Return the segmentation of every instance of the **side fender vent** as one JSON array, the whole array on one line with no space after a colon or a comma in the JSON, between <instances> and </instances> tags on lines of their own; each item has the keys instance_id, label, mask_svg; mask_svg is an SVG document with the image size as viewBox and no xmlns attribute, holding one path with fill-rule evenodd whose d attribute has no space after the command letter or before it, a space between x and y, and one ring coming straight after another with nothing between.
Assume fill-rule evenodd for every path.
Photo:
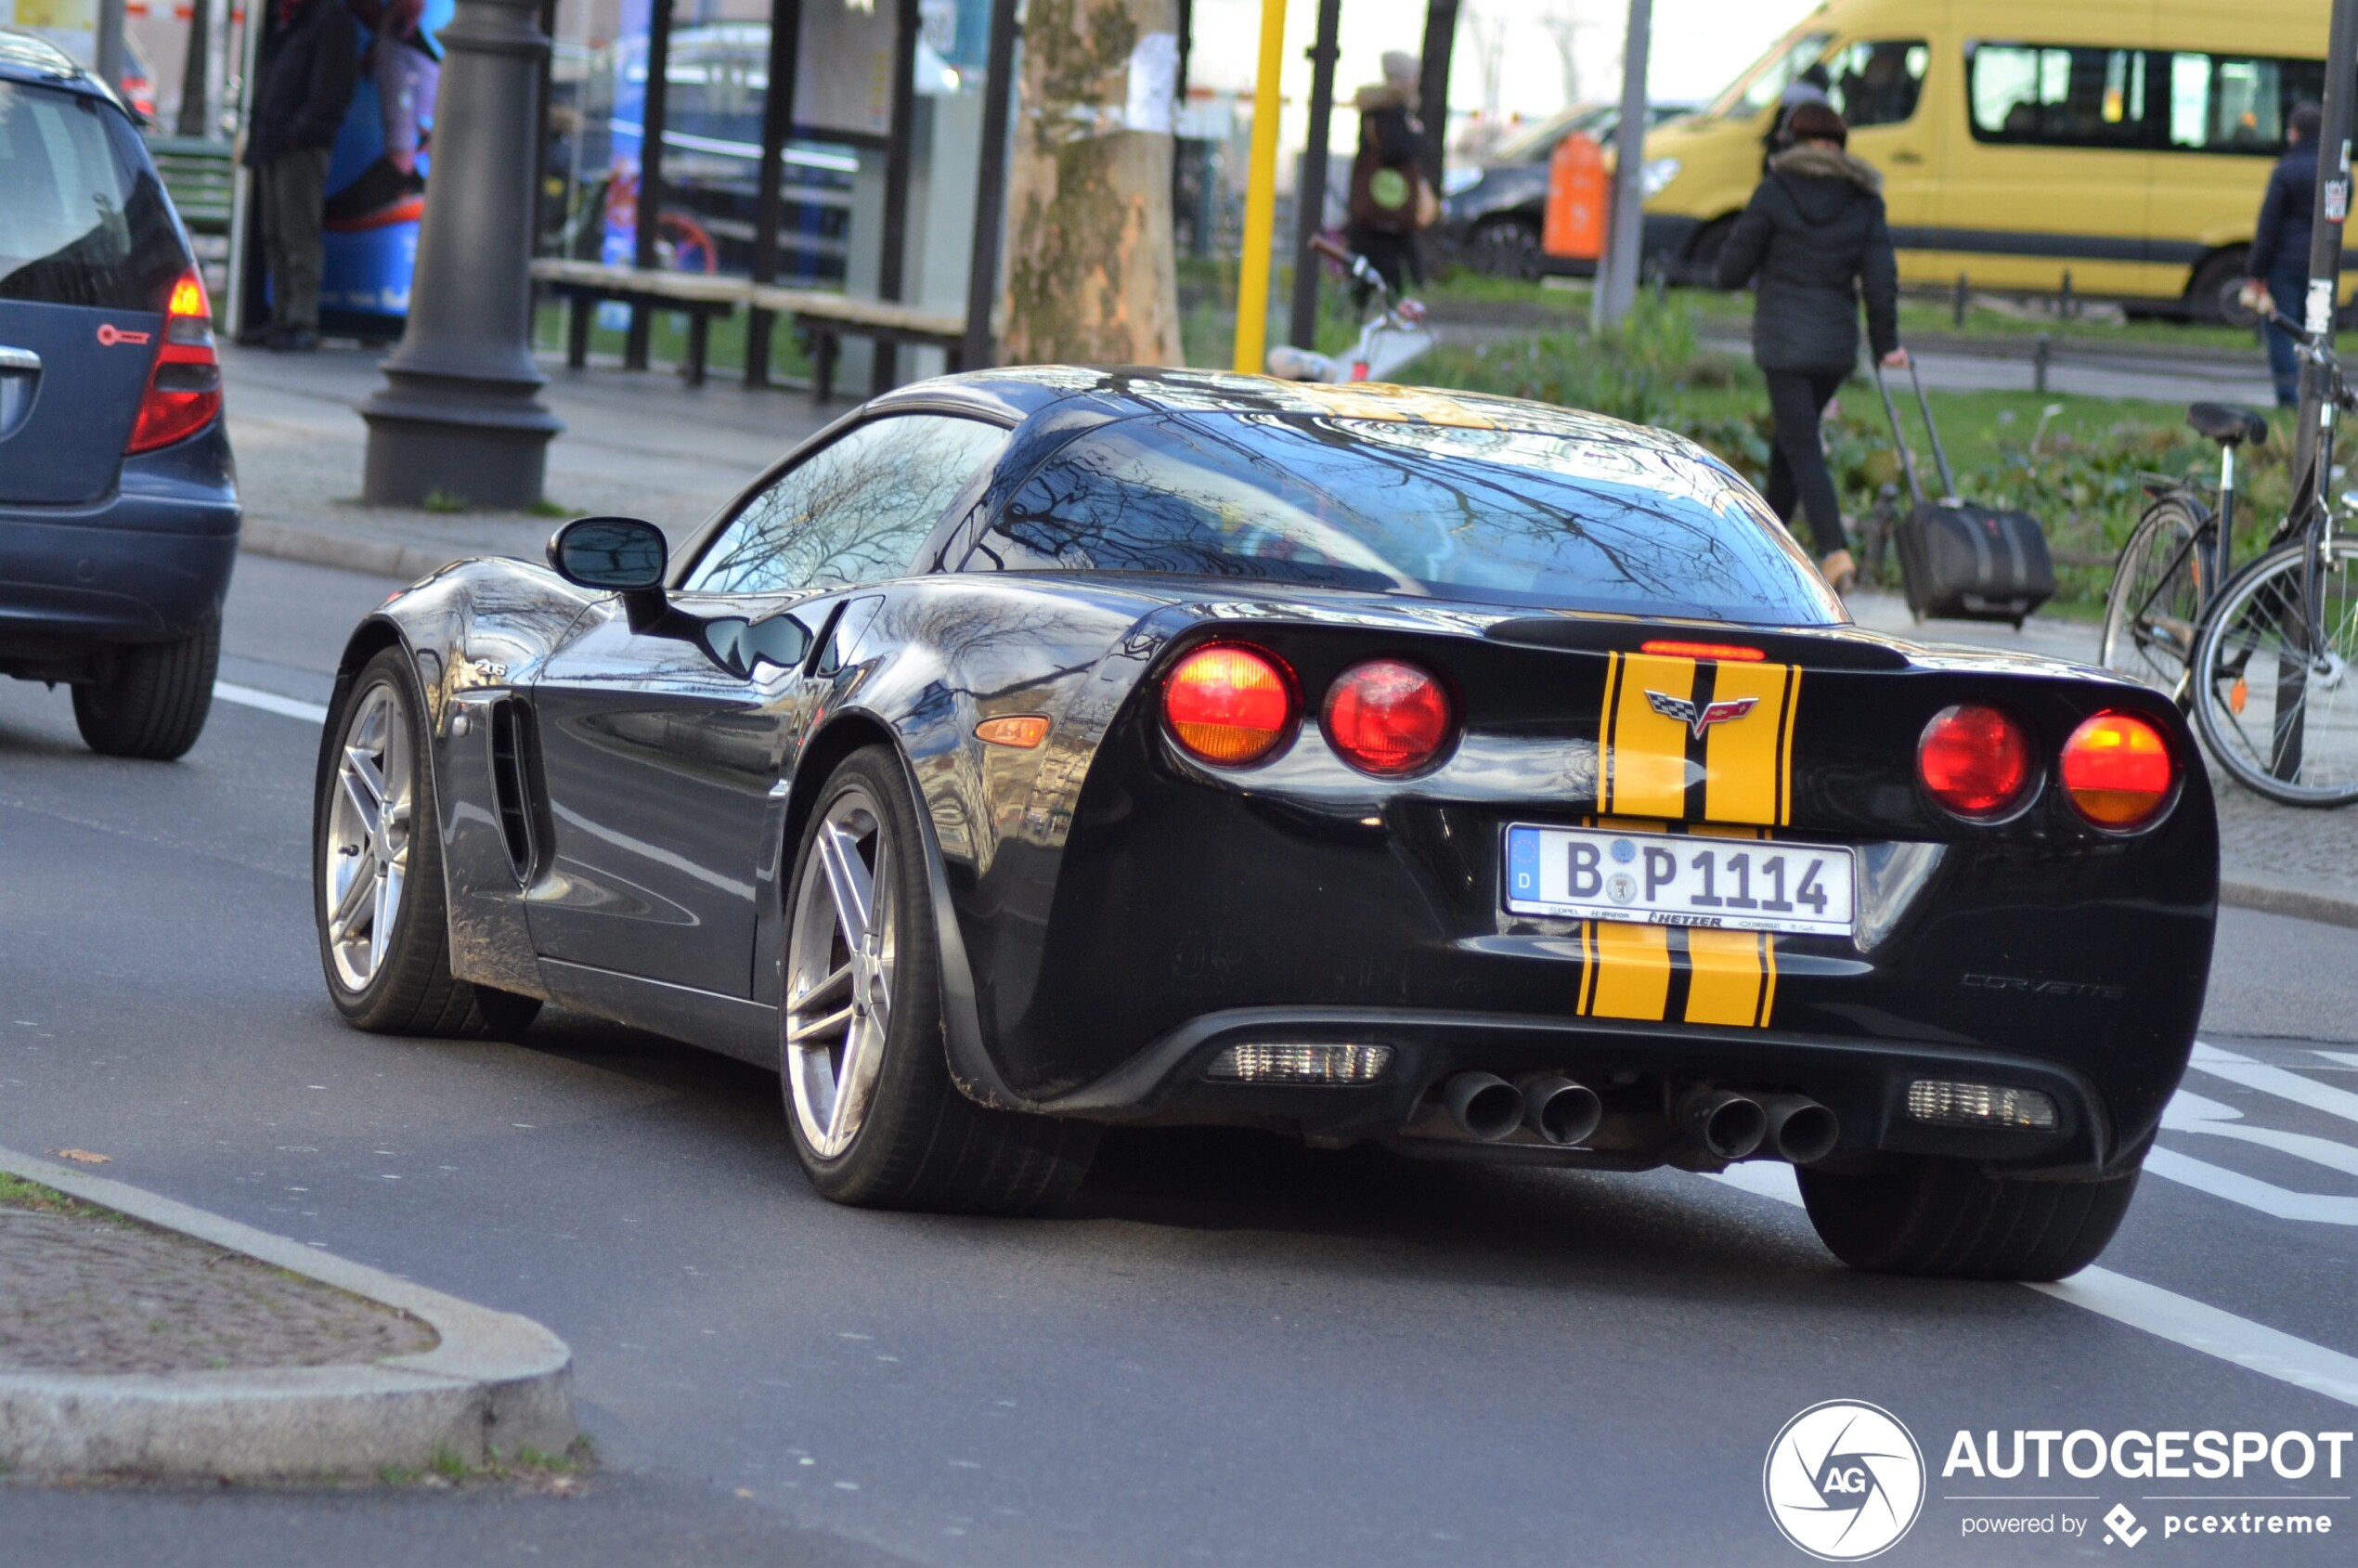
<instances>
[{"instance_id":1,"label":"side fender vent","mask_svg":"<svg viewBox=\"0 0 2358 1568\"><path fill-rule=\"evenodd\" d=\"M520 881L530 881L537 863L538 836L533 806L530 721L523 702L511 698L490 705L491 772L499 824L512 865Z\"/></svg>"}]
</instances>

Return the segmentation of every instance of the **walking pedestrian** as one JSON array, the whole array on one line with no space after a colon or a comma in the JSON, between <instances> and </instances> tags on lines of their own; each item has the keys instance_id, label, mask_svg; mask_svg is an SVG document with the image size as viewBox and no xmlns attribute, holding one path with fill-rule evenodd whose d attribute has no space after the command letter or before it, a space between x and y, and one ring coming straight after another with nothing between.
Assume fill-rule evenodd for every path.
<instances>
[{"instance_id":1,"label":"walking pedestrian","mask_svg":"<svg viewBox=\"0 0 2358 1568\"><path fill-rule=\"evenodd\" d=\"M1416 239L1437 206L1422 176L1423 130L1413 112L1422 71L1419 58L1398 50L1382 55L1383 82L1360 88L1354 102L1361 116L1358 146L1351 175L1346 238L1351 248L1365 256L1395 294L1403 292L1410 279L1421 284L1424 277ZM1364 309L1368 291L1363 285L1357 292L1357 305Z\"/></svg>"},{"instance_id":2,"label":"walking pedestrian","mask_svg":"<svg viewBox=\"0 0 2358 1568\"><path fill-rule=\"evenodd\" d=\"M2247 264L2246 302L2256 307L2262 297L2273 301L2277 312L2289 321L2303 320L2318 167L2317 143L2322 121L2322 108L2313 101L2297 105L2287 117L2287 150L2274 166L2266 188ZM2300 366L2292 337L2272 319L2263 325L2277 405L2289 409L2299 403Z\"/></svg>"},{"instance_id":3,"label":"walking pedestrian","mask_svg":"<svg viewBox=\"0 0 2358 1568\"><path fill-rule=\"evenodd\" d=\"M1846 124L1824 103L1802 103L1789 119L1795 145L1774 157L1718 256L1716 281L1730 291L1757 281L1753 323L1754 355L1767 380L1774 434L1766 499L1789 525L1797 506L1806 514L1826 579L1838 591L1847 591L1858 577L1836 492L1820 444L1821 411L1857 363L1861 294L1872 350L1886 367L1909 364L1897 332L1897 269L1876 170L1846 151Z\"/></svg>"},{"instance_id":4,"label":"walking pedestrian","mask_svg":"<svg viewBox=\"0 0 2358 1568\"><path fill-rule=\"evenodd\" d=\"M275 25L264 47L243 161L254 171L261 201L265 260L270 286L272 320L260 340L277 351L309 351L318 346L318 306L322 270L321 227L330 151L352 97L357 69L356 32L343 0L275 0Z\"/></svg>"}]
</instances>

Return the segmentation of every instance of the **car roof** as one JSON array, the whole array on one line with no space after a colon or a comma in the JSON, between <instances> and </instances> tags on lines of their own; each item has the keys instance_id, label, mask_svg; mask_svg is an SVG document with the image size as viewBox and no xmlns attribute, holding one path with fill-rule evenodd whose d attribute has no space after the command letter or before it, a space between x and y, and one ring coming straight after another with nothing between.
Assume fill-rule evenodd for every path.
<instances>
[{"instance_id":1,"label":"car roof","mask_svg":"<svg viewBox=\"0 0 2358 1568\"><path fill-rule=\"evenodd\" d=\"M0 82L19 82L65 88L114 102L113 95L107 90L102 82L64 51L40 35L0 26Z\"/></svg>"},{"instance_id":2,"label":"car roof","mask_svg":"<svg viewBox=\"0 0 2358 1568\"><path fill-rule=\"evenodd\" d=\"M1246 414L1335 418L1485 430L1505 430L1631 447L1721 466L1707 451L1673 434L1587 411L1505 396L1372 382L1335 385L1188 368L1033 366L969 372L916 382L878 399L872 407L880 413L904 403L958 407L1004 422L1020 423L1054 408L1062 426L1069 414L1090 411L1108 421L1147 413L1189 420Z\"/></svg>"}]
</instances>

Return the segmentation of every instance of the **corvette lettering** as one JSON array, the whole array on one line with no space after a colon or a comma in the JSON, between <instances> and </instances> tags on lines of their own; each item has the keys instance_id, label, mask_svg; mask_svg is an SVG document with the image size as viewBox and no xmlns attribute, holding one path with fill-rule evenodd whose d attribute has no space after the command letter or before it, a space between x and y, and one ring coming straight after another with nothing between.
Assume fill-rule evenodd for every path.
<instances>
[{"instance_id":1,"label":"corvette lettering","mask_svg":"<svg viewBox=\"0 0 2358 1568\"><path fill-rule=\"evenodd\" d=\"M2125 997L2126 988L2121 986L2064 980L2035 980L2026 978L1968 972L1962 977L1961 984L1968 989L2002 991L2055 998L2077 998L2113 1001Z\"/></svg>"}]
</instances>

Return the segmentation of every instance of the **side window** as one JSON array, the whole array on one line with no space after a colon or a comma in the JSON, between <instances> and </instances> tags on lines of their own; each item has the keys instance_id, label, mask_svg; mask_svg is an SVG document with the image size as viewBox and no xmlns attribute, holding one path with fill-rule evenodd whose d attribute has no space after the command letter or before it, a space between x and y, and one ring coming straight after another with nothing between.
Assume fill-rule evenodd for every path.
<instances>
[{"instance_id":1,"label":"side window","mask_svg":"<svg viewBox=\"0 0 2358 1568\"><path fill-rule=\"evenodd\" d=\"M2285 117L2299 103L2323 99L2323 62L2217 56L2182 52L2170 56L2168 144L2172 149L2274 156L2283 149Z\"/></svg>"},{"instance_id":2,"label":"side window","mask_svg":"<svg viewBox=\"0 0 2358 1568\"><path fill-rule=\"evenodd\" d=\"M1856 41L1837 51L1826 62L1831 86L1829 99L1853 129L1901 123L1912 118L1920 98L1931 51L1923 40Z\"/></svg>"},{"instance_id":3,"label":"side window","mask_svg":"<svg viewBox=\"0 0 2358 1568\"><path fill-rule=\"evenodd\" d=\"M2146 147L2146 55L2143 50L1983 44L1974 47L1969 59L1970 126L1976 141L2003 144L2133 148Z\"/></svg>"},{"instance_id":4,"label":"side window","mask_svg":"<svg viewBox=\"0 0 2358 1568\"><path fill-rule=\"evenodd\" d=\"M1005 446L1007 432L979 421L950 416L903 413L862 424L787 471L745 503L707 549L685 584L689 591L729 593L784 592L865 584L908 574L917 551L956 494Z\"/></svg>"}]
</instances>

